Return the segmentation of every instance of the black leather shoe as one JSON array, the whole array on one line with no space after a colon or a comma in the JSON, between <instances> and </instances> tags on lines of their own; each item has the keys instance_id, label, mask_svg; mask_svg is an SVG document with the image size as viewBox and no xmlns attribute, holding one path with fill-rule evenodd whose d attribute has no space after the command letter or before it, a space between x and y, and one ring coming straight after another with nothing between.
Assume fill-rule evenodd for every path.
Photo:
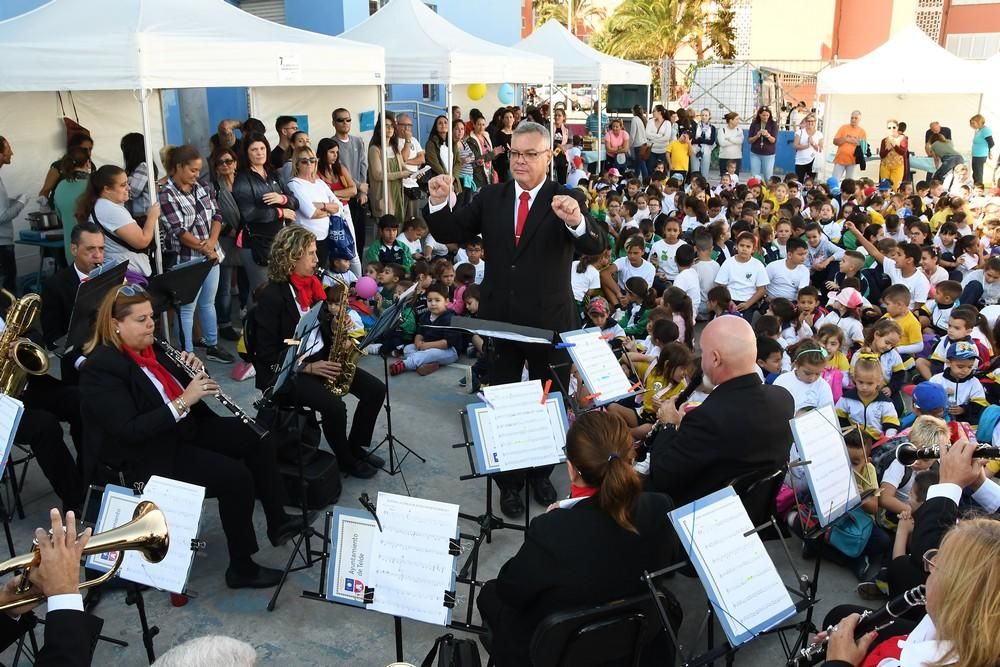
<instances>
[{"instance_id":1,"label":"black leather shoe","mask_svg":"<svg viewBox=\"0 0 1000 667\"><path fill-rule=\"evenodd\" d=\"M366 450L362 450L357 457L359 459L366 462L372 466L378 468L383 468L385 465L385 460L380 456L373 452Z\"/></svg>"},{"instance_id":2,"label":"black leather shoe","mask_svg":"<svg viewBox=\"0 0 1000 667\"><path fill-rule=\"evenodd\" d=\"M548 477L542 477L538 478L529 478L528 483L535 501L541 505L547 507L556 501L557 497L556 491Z\"/></svg>"},{"instance_id":3,"label":"black leather shoe","mask_svg":"<svg viewBox=\"0 0 1000 667\"><path fill-rule=\"evenodd\" d=\"M378 469L366 461L358 459L343 469L346 474L355 477L363 479L368 479L373 477L378 473Z\"/></svg>"},{"instance_id":4,"label":"black leather shoe","mask_svg":"<svg viewBox=\"0 0 1000 667\"><path fill-rule=\"evenodd\" d=\"M229 588L234 589L246 588L257 589L270 588L276 586L280 581L282 574L281 570L266 567L258 565L256 573L249 575L241 574L236 572L231 568L227 568L225 575L226 584Z\"/></svg>"},{"instance_id":5,"label":"black leather shoe","mask_svg":"<svg viewBox=\"0 0 1000 667\"><path fill-rule=\"evenodd\" d=\"M509 518L517 518L524 515L525 509L520 490L506 489L501 489L500 496L500 508L502 513Z\"/></svg>"},{"instance_id":6,"label":"black leather shoe","mask_svg":"<svg viewBox=\"0 0 1000 667\"><path fill-rule=\"evenodd\" d=\"M273 547L278 547L284 545L298 533L302 527L302 516L285 515L287 516L281 521L273 529L269 527L267 531L268 538Z\"/></svg>"}]
</instances>

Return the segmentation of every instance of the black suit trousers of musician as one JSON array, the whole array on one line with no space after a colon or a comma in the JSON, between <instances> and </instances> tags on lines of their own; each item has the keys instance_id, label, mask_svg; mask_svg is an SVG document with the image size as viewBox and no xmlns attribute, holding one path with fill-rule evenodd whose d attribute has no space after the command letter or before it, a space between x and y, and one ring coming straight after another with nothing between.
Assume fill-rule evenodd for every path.
<instances>
[{"instance_id":1,"label":"black suit trousers of musician","mask_svg":"<svg viewBox=\"0 0 1000 667\"><path fill-rule=\"evenodd\" d=\"M559 391L559 386L568 387L569 373L569 355L563 350L558 350L550 346L514 342L497 339L494 343L494 348L489 376L492 384L501 384L521 381L523 368L527 363L530 379L540 379L543 384L549 379L553 380L552 392ZM548 478L554 467L550 465L527 470L495 474L494 478L501 489L520 490L524 485L525 479ZM554 377L550 365L559 365Z\"/></svg>"},{"instance_id":2,"label":"black suit trousers of musician","mask_svg":"<svg viewBox=\"0 0 1000 667\"><path fill-rule=\"evenodd\" d=\"M327 442L337 458L341 469L349 468L358 459L364 455L364 450L370 446L377 418L385 398L386 391L383 382L371 374L359 368L356 372L349 392L359 399L349 435L347 435L347 408L343 399L333 394L325 387L323 379L317 376L303 373L297 375L295 381L296 401L300 404L318 411L322 418L322 429Z\"/></svg>"},{"instance_id":3,"label":"black suit trousers of musician","mask_svg":"<svg viewBox=\"0 0 1000 667\"><path fill-rule=\"evenodd\" d=\"M279 476L274 443L271 438L259 439L235 417L220 417L201 421L195 436L177 443L175 456L169 469L143 470L139 461L125 473L125 484L130 487L136 482L145 482L154 474L205 487L207 498L218 498L219 513L231 561L243 561L258 550L253 520L255 498L260 497L269 526L284 519L284 489Z\"/></svg>"},{"instance_id":4,"label":"black suit trousers of musician","mask_svg":"<svg viewBox=\"0 0 1000 667\"><path fill-rule=\"evenodd\" d=\"M82 507L84 495L83 484L79 469L63 438L63 431L58 418L51 412L34 408L26 408L21 418L15 438L15 442L29 445L42 471L66 510L72 509L78 512Z\"/></svg>"}]
</instances>

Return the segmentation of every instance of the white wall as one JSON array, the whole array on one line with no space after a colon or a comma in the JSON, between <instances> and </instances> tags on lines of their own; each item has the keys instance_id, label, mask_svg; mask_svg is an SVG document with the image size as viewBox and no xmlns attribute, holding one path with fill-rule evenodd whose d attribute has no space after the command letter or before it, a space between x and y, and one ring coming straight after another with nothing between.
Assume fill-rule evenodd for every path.
<instances>
[{"instance_id":1,"label":"white wall","mask_svg":"<svg viewBox=\"0 0 1000 667\"><path fill-rule=\"evenodd\" d=\"M278 136L272 125L278 115L308 115L310 143L315 148L321 138L333 136L332 111L340 107L350 110L352 119L352 134L363 136L367 146L372 131L361 132L361 113L367 111L374 112L376 122L378 117L378 88L373 86L305 87L280 87L255 88L250 91L251 115L262 120L268 129L267 137L272 146L277 145Z\"/></svg>"},{"instance_id":2,"label":"white wall","mask_svg":"<svg viewBox=\"0 0 1000 667\"><path fill-rule=\"evenodd\" d=\"M19 231L27 228L26 214L39 208L34 202L41 187L50 164L65 154L66 134L57 93L0 93L0 132L11 144L14 151L12 163L0 170L0 174L10 196L27 193L29 202L15 223L15 240ZM138 101L131 91L85 91L62 95L67 114L89 130L94 140L93 162L98 166L109 164L124 166L119 144L121 137L130 132L142 132L142 124ZM150 119L154 160L158 161L157 154L164 141L162 115L159 94L150 97ZM16 257L20 274L38 271L38 251L32 247L17 245ZM70 100L75 102L76 113Z\"/></svg>"}]
</instances>

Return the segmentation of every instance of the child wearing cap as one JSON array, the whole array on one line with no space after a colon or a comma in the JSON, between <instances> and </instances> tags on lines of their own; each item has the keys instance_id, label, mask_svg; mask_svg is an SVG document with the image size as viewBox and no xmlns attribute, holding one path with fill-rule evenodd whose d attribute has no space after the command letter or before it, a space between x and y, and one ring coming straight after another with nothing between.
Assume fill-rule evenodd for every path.
<instances>
[{"instance_id":1,"label":"child wearing cap","mask_svg":"<svg viewBox=\"0 0 1000 667\"><path fill-rule=\"evenodd\" d=\"M944 388L940 385L928 382L922 383L905 388L905 392L910 393L912 401L912 412L903 415L900 420L901 434L905 433L920 415L928 415L947 420L949 416L946 412L948 401Z\"/></svg>"},{"instance_id":2,"label":"child wearing cap","mask_svg":"<svg viewBox=\"0 0 1000 667\"><path fill-rule=\"evenodd\" d=\"M567 180L566 185L570 188L576 188L581 180L588 178L588 172L583 167L583 158L579 155L572 158L572 168L567 176Z\"/></svg>"},{"instance_id":3,"label":"child wearing cap","mask_svg":"<svg viewBox=\"0 0 1000 667\"><path fill-rule=\"evenodd\" d=\"M844 334L841 350L845 354L856 346L865 345L864 333L860 313L865 301L856 289L848 287L838 292L831 293L828 304L829 312L817 320L815 324L817 330L826 325L836 325Z\"/></svg>"},{"instance_id":4,"label":"child wearing cap","mask_svg":"<svg viewBox=\"0 0 1000 667\"><path fill-rule=\"evenodd\" d=\"M625 331L611 315L608 302L604 297L596 296L591 299L587 305L586 311L587 321L586 326L598 327L607 338L609 344L616 349L620 349L626 336Z\"/></svg>"},{"instance_id":5,"label":"child wearing cap","mask_svg":"<svg viewBox=\"0 0 1000 667\"><path fill-rule=\"evenodd\" d=\"M948 345L946 356L946 366L944 372L932 376L929 382L942 386L948 397L948 414L955 418L959 417L971 424L976 424L982 411L988 404L982 384L973 374L979 360L979 351L974 343L967 341L958 341Z\"/></svg>"}]
</instances>

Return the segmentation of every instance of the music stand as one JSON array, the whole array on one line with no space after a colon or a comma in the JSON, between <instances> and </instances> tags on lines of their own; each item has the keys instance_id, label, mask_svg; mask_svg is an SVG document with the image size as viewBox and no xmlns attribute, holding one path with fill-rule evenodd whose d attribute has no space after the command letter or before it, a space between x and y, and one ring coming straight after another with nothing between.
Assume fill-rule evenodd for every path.
<instances>
[{"instance_id":1,"label":"music stand","mask_svg":"<svg viewBox=\"0 0 1000 667\"><path fill-rule=\"evenodd\" d=\"M99 267L92 272L86 281L79 283L62 354L65 355L81 348L92 335L98 309L107 292L124 284L128 262L122 261L109 268ZM94 275L99 269L104 269L95 276Z\"/></svg>"},{"instance_id":2,"label":"music stand","mask_svg":"<svg viewBox=\"0 0 1000 667\"><path fill-rule=\"evenodd\" d=\"M146 288L150 295L154 313L158 315L163 313L170 309L178 310L181 306L194 302L204 282L215 263L204 259L195 259L190 261L177 265L165 272L152 277ZM164 336L169 342L169 333L164 331Z\"/></svg>"}]
</instances>

